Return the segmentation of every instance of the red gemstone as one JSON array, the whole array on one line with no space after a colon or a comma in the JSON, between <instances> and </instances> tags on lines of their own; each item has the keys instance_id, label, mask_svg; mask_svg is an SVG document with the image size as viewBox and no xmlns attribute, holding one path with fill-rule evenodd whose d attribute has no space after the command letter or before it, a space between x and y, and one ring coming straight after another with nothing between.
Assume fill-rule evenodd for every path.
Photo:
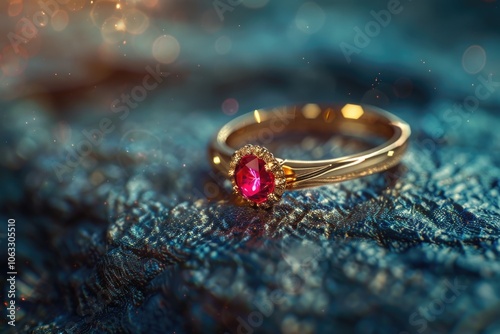
<instances>
[{"instance_id":1,"label":"red gemstone","mask_svg":"<svg viewBox=\"0 0 500 334\"><path fill-rule=\"evenodd\" d=\"M258 204L267 201L267 196L273 192L275 187L274 180L274 174L265 170L265 161L253 155L247 155L242 157L235 169L235 181L242 195L246 198Z\"/></svg>"}]
</instances>

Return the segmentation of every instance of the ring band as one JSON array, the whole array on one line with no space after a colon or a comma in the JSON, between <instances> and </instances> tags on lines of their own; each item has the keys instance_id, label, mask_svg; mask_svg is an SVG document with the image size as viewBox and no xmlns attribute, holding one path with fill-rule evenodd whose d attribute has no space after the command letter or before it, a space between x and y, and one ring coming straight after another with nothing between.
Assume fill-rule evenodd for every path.
<instances>
[{"instance_id":1,"label":"ring band","mask_svg":"<svg viewBox=\"0 0 500 334\"><path fill-rule=\"evenodd\" d=\"M399 163L406 149L411 132L409 125L401 119L390 113L374 106L349 104L324 106L315 104L288 106L264 110L257 110L234 119L221 128L211 143L209 153L212 166L231 180L234 193L246 203L260 207L267 208L279 201L284 191L324 185L348 180L384 171ZM270 142L275 136L289 133L333 135L338 134L359 137L377 137L384 140L383 144L359 153L326 160L295 160L276 158L264 147L248 144L259 140Z\"/></svg>"}]
</instances>

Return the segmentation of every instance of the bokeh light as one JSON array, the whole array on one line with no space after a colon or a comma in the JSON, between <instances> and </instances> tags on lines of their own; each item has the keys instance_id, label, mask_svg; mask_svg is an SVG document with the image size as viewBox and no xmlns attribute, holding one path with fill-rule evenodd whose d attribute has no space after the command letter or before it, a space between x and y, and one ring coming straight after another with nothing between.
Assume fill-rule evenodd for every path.
<instances>
[{"instance_id":1,"label":"bokeh light","mask_svg":"<svg viewBox=\"0 0 500 334\"><path fill-rule=\"evenodd\" d=\"M51 20L51 24L53 29L58 32L63 30L68 26L69 22L69 17L67 12L63 10L57 10L52 16Z\"/></svg>"},{"instance_id":2,"label":"bokeh light","mask_svg":"<svg viewBox=\"0 0 500 334\"><path fill-rule=\"evenodd\" d=\"M233 115L237 113L239 109L239 104L237 100L233 98L227 98L222 104L222 110L224 114L229 115Z\"/></svg>"},{"instance_id":3,"label":"bokeh light","mask_svg":"<svg viewBox=\"0 0 500 334\"><path fill-rule=\"evenodd\" d=\"M319 5L314 2L307 2L302 4L297 12L295 20L295 24L297 28L301 31L305 33L311 34L319 31L323 27L325 20L326 15L323 9Z\"/></svg>"},{"instance_id":4,"label":"bokeh light","mask_svg":"<svg viewBox=\"0 0 500 334\"><path fill-rule=\"evenodd\" d=\"M159 37L154 41L152 51L153 57L159 62L164 64L168 64L172 63L176 60L180 53L180 46L176 38L172 36L168 35L164 35Z\"/></svg>"},{"instance_id":5,"label":"bokeh light","mask_svg":"<svg viewBox=\"0 0 500 334\"><path fill-rule=\"evenodd\" d=\"M97 0L93 5L90 11L90 17L93 23L98 27L102 27L107 19L116 15L119 15L119 11L117 7L117 3L115 1L105 0Z\"/></svg>"},{"instance_id":6,"label":"bokeh light","mask_svg":"<svg viewBox=\"0 0 500 334\"><path fill-rule=\"evenodd\" d=\"M231 39L229 37L225 36L222 36L218 38L215 43L215 49L218 54L223 55L228 53L229 52L230 52L232 45Z\"/></svg>"},{"instance_id":7,"label":"bokeh light","mask_svg":"<svg viewBox=\"0 0 500 334\"><path fill-rule=\"evenodd\" d=\"M121 18L114 16L112 16L105 21L103 25L101 30L101 34L103 38L106 42L114 44L122 41L125 35L125 24Z\"/></svg>"},{"instance_id":8,"label":"bokeh light","mask_svg":"<svg viewBox=\"0 0 500 334\"><path fill-rule=\"evenodd\" d=\"M135 9L130 9L124 12L124 19L125 27L127 32L132 34L137 35L144 33L147 29L149 25L149 19L146 14L139 10Z\"/></svg>"},{"instance_id":9,"label":"bokeh light","mask_svg":"<svg viewBox=\"0 0 500 334\"><path fill-rule=\"evenodd\" d=\"M462 57L462 67L467 73L474 74L478 73L483 70L486 63L486 52L481 46L477 45L473 45L466 49Z\"/></svg>"}]
</instances>

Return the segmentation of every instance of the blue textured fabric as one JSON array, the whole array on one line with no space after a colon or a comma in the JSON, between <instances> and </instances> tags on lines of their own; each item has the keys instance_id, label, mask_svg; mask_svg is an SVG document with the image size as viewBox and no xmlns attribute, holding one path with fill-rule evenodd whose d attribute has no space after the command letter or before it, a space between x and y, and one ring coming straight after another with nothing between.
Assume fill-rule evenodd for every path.
<instances>
[{"instance_id":1,"label":"blue textured fabric","mask_svg":"<svg viewBox=\"0 0 500 334\"><path fill-rule=\"evenodd\" d=\"M5 93L14 94L13 87L26 94L2 103L2 193L2 221L14 217L17 223L18 303L17 326L11 332L50 333L500 333L500 124L497 111L500 96L497 2L441 4L419 1L401 2L399 12L363 47L357 46L356 27L363 29L393 2L345 2L305 4L271 0L259 9L237 4L220 21L212 4L177 5L177 12L186 14L183 23L171 23L175 15L167 11L150 20L176 37L182 49L176 64L162 66L160 84L135 106L115 112L112 101L132 92L157 65L130 50L135 59L106 63L96 70L82 60L73 65L49 56L41 67L41 56L33 58L20 86L3 86ZM268 211L234 205L228 183L210 169L206 154L207 145L218 128L237 115L256 108L306 101L370 103L388 109L410 123L413 133L408 151L400 165L384 173L338 184L286 193L281 202ZM71 80L71 86L48 75L52 71L90 72ZM222 35L232 40L231 52L221 55L214 43ZM316 139L307 137L298 146L317 147ZM359 49L347 59L342 44ZM102 137L91 136L98 127L110 130ZM88 153L78 154L84 142L90 142ZM85 14L76 22L86 32ZM68 28L58 36L74 36L75 31ZM92 52L81 49L83 59L91 59ZM318 154L328 154L332 147L320 147ZM64 50L64 40L51 47ZM300 155L304 151L291 148L290 154ZM78 59L75 51L63 59ZM156 38L157 30L144 33Z\"/></svg>"}]
</instances>

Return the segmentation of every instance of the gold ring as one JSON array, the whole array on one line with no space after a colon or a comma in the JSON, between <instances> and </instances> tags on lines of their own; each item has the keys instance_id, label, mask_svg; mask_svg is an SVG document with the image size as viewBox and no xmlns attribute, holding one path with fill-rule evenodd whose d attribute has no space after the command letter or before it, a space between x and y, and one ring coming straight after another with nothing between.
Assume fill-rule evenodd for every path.
<instances>
[{"instance_id":1,"label":"gold ring","mask_svg":"<svg viewBox=\"0 0 500 334\"><path fill-rule=\"evenodd\" d=\"M209 149L209 156L213 167L231 180L234 193L245 203L255 206L267 208L278 202L285 190L291 190L324 185L348 180L384 171L398 164L406 150L411 132L409 125L395 115L374 106L349 104L343 105L328 105L307 104L303 105L288 106L263 110L257 110L234 119L221 128L211 143ZM260 141L271 142L275 136L290 133L328 135L338 134L350 136L371 138L375 136L384 140L382 144L360 153L324 160L291 160L276 157L264 147L251 144Z\"/></svg>"}]
</instances>

